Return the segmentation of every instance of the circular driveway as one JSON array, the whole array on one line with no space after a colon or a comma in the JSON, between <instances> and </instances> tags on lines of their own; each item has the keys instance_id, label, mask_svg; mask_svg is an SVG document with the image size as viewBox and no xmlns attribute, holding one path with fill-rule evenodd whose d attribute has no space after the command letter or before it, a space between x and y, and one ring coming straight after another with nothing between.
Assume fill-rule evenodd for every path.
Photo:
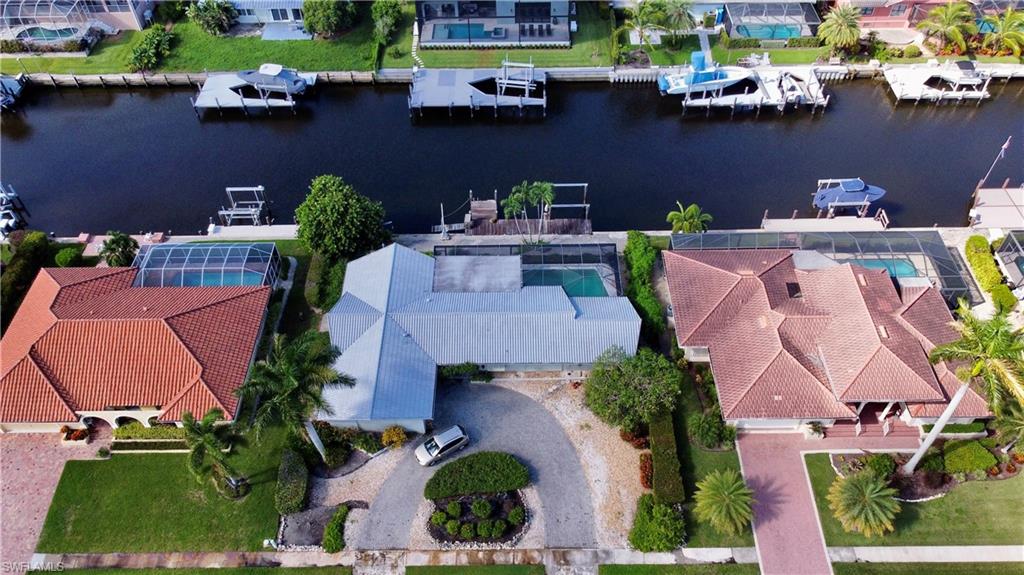
<instances>
[{"instance_id":1,"label":"circular driveway","mask_svg":"<svg viewBox=\"0 0 1024 575\"><path fill-rule=\"evenodd\" d=\"M530 469L531 478L542 504L546 546L550 548L579 548L596 547L593 511L589 489L576 450L555 418L542 406L525 395L495 385L439 383L436 395L434 429L439 430L454 424L461 424L471 436L470 445L455 458L478 451L502 451L512 453ZM358 540L352 545L358 549L404 549L408 547L413 518L423 497L424 484L440 465L428 468L419 466L409 449L404 460L398 463L372 503Z\"/></svg>"}]
</instances>

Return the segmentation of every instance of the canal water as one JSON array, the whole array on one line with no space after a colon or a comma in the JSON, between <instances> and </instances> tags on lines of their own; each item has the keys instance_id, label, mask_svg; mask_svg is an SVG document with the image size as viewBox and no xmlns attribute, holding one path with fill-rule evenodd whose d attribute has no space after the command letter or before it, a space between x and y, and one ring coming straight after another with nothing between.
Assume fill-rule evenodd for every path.
<instances>
[{"instance_id":1,"label":"canal water","mask_svg":"<svg viewBox=\"0 0 1024 575\"><path fill-rule=\"evenodd\" d=\"M978 106L893 105L883 83L866 80L834 85L828 112L813 117L805 111L729 118L727 114L680 113L679 100L660 97L653 85L553 84L547 119L450 119L446 116L411 121L406 106L407 87L322 87L297 113L247 119L240 114L207 113L198 121L183 90L33 90L18 114L4 114L0 131L0 178L23 196L32 214L30 226L64 235L107 230L197 232L225 201L224 187L265 185L278 223L290 223L312 177L325 173L335 173L384 205L396 232L425 232L438 221L441 201L450 212L464 201L470 189L487 198L523 179L589 183L595 230L660 229L676 201L698 203L715 217L713 228L757 227L766 208L776 217L786 217L796 208L807 214L817 178L858 176L889 191L881 204L897 226L962 225L965 221L971 190L986 171L1007 136L1015 136L1010 152L998 165L989 182L1024 179L1024 82L993 85L993 99Z\"/></svg>"}]
</instances>

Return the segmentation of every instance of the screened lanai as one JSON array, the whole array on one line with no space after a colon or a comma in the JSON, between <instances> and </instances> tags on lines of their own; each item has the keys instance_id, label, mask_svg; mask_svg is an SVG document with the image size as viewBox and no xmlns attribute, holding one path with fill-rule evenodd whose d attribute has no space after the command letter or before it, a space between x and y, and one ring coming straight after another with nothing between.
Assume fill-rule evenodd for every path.
<instances>
[{"instance_id":1,"label":"screened lanai","mask_svg":"<svg viewBox=\"0 0 1024 575\"><path fill-rule=\"evenodd\" d=\"M748 3L726 3L725 7L732 36L755 38L765 40L783 40L793 37L814 35L821 21L812 3L784 2L752 2Z\"/></svg>"},{"instance_id":2,"label":"screened lanai","mask_svg":"<svg viewBox=\"0 0 1024 575\"><path fill-rule=\"evenodd\" d=\"M143 245L140 249L132 266L139 268L134 283L136 287L250 286L275 284L280 268L280 257L273 242L259 243L202 243Z\"/></svg>"},{"instance_id":3,"label":"screened lanai","mask_svg":"<svg viewBox=\"0 0 1024 575\"><path fill-rule=\"evenodd\" d=\"M87 2L83 0L0 0L0 37L40 42L65 40L80 37L88 30L91 17L88 8Z\"/></svg>"},{"instance_id":4,"label":"screened lanai","mask_svg":"<svg viewBox=\"0 0 1024 575\"><path fill-rule=\"evenodd\" d=\"M1009 281L1012 288L1024 288L1024 230L1016 230L1008 233L1003 240L995 255Z\"/></svg>"}]
</instances>

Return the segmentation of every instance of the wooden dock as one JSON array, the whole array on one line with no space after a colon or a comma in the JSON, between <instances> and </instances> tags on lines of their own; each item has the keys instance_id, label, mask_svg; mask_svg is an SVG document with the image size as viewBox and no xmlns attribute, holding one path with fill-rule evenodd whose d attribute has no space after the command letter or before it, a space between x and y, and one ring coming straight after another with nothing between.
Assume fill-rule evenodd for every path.
<instances>
[{"instance_id":1,"label":"wooden dock","mask_svg":"<svg viewBox=\"0 0 1024 575\"><path fill-rule=\"evenodd\" d=\"M518 220L518 228L515 220L500 219L495 221L489 220L475 221L472 226L465 229L465 235L470 236L511 236L525 234L528 226L535 234L539 228L542 235L591 235L593 232L590 220L573 218L542 219Z\"/></svg>"}]
</instances>

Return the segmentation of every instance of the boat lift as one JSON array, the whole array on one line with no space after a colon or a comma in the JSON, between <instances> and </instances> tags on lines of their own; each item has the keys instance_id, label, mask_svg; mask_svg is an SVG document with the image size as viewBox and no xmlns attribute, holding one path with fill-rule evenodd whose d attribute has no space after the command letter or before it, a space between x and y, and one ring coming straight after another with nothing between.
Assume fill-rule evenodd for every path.
<instances>
[{"instance_id":1,"label":"boat lift","mask_svg":"<svg viewBox=\"0 0 1024 575\"><path fill-rule=\"evenodd\" d=\"M507 88L516 88L524 90L526 98L530 98L530 89L537 90L537 86L535 80L535 68L531 57L528 63L516 62L512 61L506 56L502 63L501 74L495 79L498 89L499 95L504 96ZM510 76L509 72L510 68L514 70L519 69L526 70L525 78L518 78Z\"/></svg>"},{"instance_id":2,"label":"boat lift","mask_svg":"<svg viewBox=\"0 0 1024 575\"><path fill-rule=\"evenodd\" d=\"M0 240L6 240L9 234L14 231L25 227L26 223L26 216L29 215L24 203L11 185L5 186L0 182Z\"/></svg>"},{"instance_id":3,"label":"boat lift","mask_svg":"<svg viewBox=\"0 0 1024 575\"><path fill-rule=\"evenodd\" d=\"M217 212L223 226L229 226L241 223L256 226L265 224L270 225L272 221L270 214L264 186L260 185L253 187L229 187L225 188L230 207L223 207Z\"/></svg>"}]
</instances>

